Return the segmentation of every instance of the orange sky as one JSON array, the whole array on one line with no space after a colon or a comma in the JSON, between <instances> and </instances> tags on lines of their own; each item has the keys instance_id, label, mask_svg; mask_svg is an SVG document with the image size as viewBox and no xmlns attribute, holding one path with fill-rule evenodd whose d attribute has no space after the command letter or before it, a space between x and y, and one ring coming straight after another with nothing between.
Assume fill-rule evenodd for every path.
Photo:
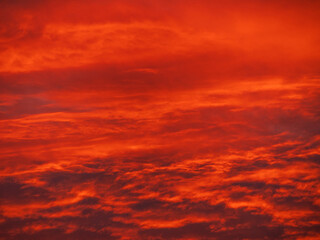
<instances>
[{"instance_id":1,"label":"orange sky","mask_svg":"<svg viewBox=\"0 0 320 240\"><path fill-rule=\"evenodd\" d=\"M319 186L320 130L320 2L315 0L244 1L188 0L116 0L1 0L0 8L0 239L47 240L56 239L85 240L89 239L154 240L183 239L187 240L208 239L226 240L239 239L292 239L307 240L320 238L320 190Z\"/></svg>"}]
</instances>

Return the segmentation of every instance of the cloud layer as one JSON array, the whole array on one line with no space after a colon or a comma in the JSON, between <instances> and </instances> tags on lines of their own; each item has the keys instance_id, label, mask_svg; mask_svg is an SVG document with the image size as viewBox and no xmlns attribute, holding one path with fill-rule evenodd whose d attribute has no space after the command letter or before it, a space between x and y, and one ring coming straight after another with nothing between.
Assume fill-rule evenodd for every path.
<instances>
[{"instance_id":1,"label":"cloud layer","mask_svg":"<svg viewBox=\"0 0 320 240\"><path fill-rule=\"evenodd\" d=\"M219 1L126 1L87 1L15 0L0 2L0 49L0 239L241 239L318 239L320 235L319 167L320 151L320 71L319 26L320 6L318 1Z\"/></svg>"}]
</instances>

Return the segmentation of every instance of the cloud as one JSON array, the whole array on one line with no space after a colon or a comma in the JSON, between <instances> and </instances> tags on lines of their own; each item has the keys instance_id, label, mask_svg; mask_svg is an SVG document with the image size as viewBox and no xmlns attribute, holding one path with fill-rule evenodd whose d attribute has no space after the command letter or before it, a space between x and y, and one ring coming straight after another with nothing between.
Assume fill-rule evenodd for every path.
<instances>
[{"instance_id":1,"label":"cloud","mask_svg":"<svg viewBox=\"0 0 320 240\"><path fill-rule=\"evenodd\" d=\"M166 1L109 1L16 0L0 2L0 151L0 176L1 207L0 225L4 239L305 239L319 239L319 170L319 43L319 1L249 1Z\"/></svg>"}]
</instances>

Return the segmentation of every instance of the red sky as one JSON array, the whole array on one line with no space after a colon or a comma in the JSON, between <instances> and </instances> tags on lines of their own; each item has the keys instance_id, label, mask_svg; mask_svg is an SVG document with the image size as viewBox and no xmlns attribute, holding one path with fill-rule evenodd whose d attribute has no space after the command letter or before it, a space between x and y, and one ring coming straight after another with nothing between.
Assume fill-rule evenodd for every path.
<instances>
[{"instance_id":1,"label":"red sky","mask_svg":"<svg viewBox=\"0 0 320 240\"><path fill-rule=\"evenodd\" d=\"M0 6L0 239L47 240L56 239L77 240L114 239L129 240L142 239L159 240L182 239L188 240L277 239L320 240L320 189L319 185L320 131L320 2L296 0L240 0L189 0L116 0L1 0Z\"/></svg>"}]
</instances>

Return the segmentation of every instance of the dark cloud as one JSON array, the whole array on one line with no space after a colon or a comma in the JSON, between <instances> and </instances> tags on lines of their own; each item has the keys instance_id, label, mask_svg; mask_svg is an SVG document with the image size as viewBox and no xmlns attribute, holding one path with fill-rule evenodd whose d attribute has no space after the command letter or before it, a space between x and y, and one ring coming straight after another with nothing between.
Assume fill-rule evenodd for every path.
<instances>
[{"instance_id":1,"label":"dark cloud","mask_svg":"<svg viewBox=\"0 0 320 240\"><path fill-rule=\"evenodd\" d=\"M16 101L14 104L10 105L5 105L0 107L0 119L20 118L21 117L34 114L47 113L58 112L67 111L71 111L73 110L57 106L51 101L46 99L35 98L29 97L25 97Z\"/></svg>"},{"instance_id":2,"label":"dark cloud","mask_svg":"<svg viewBox=\"0 0 320 240\"><path fill-rule=\"evenodd\" d=\"M45 202L54 201L55 197L51 195L50 191L44 188L31 186L21 183L13 178L6 178L0 181L0 197L2 204L23 204L35 202Z\"/></svg>"},{"instance_id":3,"label":"dark cloud","mask_svg":"<svg viewBox=\"0 0 320 240\"><path fill-rule=\"evenodd\" d=\"M142 238L143 237L154 237L160 239L181 239L188 238L211 239L259 239L263 238L268 239L281 239L284 232L282 227L255 226L251 228L233 229L226 231L216 231L212 230L210 223L192 223L179 228L166 228L154 229L142 230L140 234Z\"/></svg>"}]
</instances>

